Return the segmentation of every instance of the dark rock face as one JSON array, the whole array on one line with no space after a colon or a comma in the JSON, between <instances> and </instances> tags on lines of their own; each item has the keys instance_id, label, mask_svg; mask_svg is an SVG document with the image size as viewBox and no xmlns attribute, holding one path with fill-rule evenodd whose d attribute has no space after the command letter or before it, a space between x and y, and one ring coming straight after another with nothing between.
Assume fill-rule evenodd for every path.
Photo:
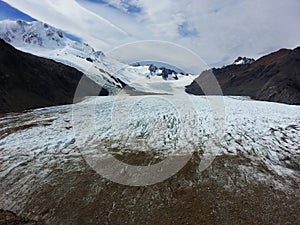
<instances>
[{"instance_id":1,"label":"dark rock face","mask_svg":"<svg viewBox=\"0 0 300 225\"><path fill-rule=\"evenodd\" d=\"M75 91L78 83L84 74L73 68L57 62L28 54L17 50L0 39L0 113L15 112L30 109L42 107L72 103ZM108 95L107 90L99 88L100 92L99 95Z\"/></svg>"},{"instance_id":2,"label":"dark rock face","mask_svg":"<svg viewBox=\"0 0 300 225\"><path fill-rule=\"evenodd\" d=\"M243 64L251 64L256 61L252 58L242 57L241 56L237 58L237 59L232 63L236 65Z\"/></svg>"},{"instance_id":3,"label":"dark rock face","mask_svg":"<svg viewBox=\"0 0 300 225\"><path fill-rule=\"evenodd\" d=\"M167 80L166 79L168 78L169 72L168 74L169 70L170 69L163 68L162 71L161 76L162 74L163 79Z\"/></svg>"},{"instance_id":4,"label":"dark rock face","mask_svg":"<svg viewBox=\"0 0 300 225\"><path fill-rule=\"evenodd\" d=\"M158 68L154 65L152 64L150 65L149 66L149 70L151 73L151 74L155 73Z\"/></svg>"},{"instance_id":5,"label":"dark rock face","mask_svg":"<svg viewBox=\"0 0 300 225\"><path fill-rule=\"evenodd\" d=\"M161 77L165 80L167 80L169 77L169 75L173 75L172 79L178 80L177 74L178 74L177 72L171 69L165 68L166 67L161 67L159 68L152 64L150 64L148 69L149 69L151 75L163 76ZM161 70L161 73L157 73L158 68L159 69Z\"/></svg>"},{"instance_id":6,"label":"dark rock face","mask_svg":"<svg viewBox=\"0 0 300 225\"><path fill-rule=\"evenodd\" d=\"M93 63L94 61L94 60L88 57L89 58L86 58L87 61Z\"/></svg>"},{"instance_id":7,"label":"dark rock face","mask_svg":"<svg viewBox=\"0 0 300 225\"><path fill-rule=\"evenodd\" d=\"M254 99L268 101L300 105L300 47L293 50L282 49L276 52L263 57L251 64L231 65L218 69L212 69L212 71L219 83L222 89L224 95L234 95L249 96ZM209 71L204 72L189 85L185 88L187 93L198 95L204 95L198 84L203 82L207 76Z\"/></svg>"}]
</instances>

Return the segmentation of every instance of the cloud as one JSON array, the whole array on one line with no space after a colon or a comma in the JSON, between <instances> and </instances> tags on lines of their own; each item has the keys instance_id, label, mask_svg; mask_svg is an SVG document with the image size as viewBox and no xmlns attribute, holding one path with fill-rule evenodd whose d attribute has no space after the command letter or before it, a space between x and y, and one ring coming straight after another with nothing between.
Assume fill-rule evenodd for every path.
<instances>
[{"instance_id":1,"label":"cloud","mask_svg":"<svg viewBox=\"0 0 300 225\"><path fill-rule=\"evenodd\" d=\"M98 3L106 4L111 7L117 9L118 9L126 13L131 14L137 13L141 13L142 9L137 3L139 2L132 0L90 0L90 1Z\"/></svg>"},{"instance_id":2,"label":"cloud","mask_svg":"<svg viewBox=\"0 0 300 225\"><path fill-rule=\"evenodd\" d=\"M221 66L232 62L237 56L242 55L256 58L267 52L273 51L283 47L293 48L300 44L300 32L299 28L300 14L300 0L294 0L283 1L279 0L245 0L241 1L235 0L222 1L218 0L187 0L183 1L165 0L161 1L145 0L49 0L42 1L38 0L24 0L20 1L10 0L3 0L16 8L39 20L45 21L68 32L80 37L86 42L101 50L106 51L122 44L133 41L150 40L160 40L174 42L195 51L207 63L212 66Z\"/></svg>"},{"instance_id":3,"label":"cloud","mask_svg":"<svg viewBox=\"0 0 300 225\"><path fill-rule=\"evenodd\" d=\"M197 36L198 32L196 28L192 27L188 22L185 22L181 24L178 27L178 31L180 35L186 37L193 36Z\"/></svg>"}]
</instances>

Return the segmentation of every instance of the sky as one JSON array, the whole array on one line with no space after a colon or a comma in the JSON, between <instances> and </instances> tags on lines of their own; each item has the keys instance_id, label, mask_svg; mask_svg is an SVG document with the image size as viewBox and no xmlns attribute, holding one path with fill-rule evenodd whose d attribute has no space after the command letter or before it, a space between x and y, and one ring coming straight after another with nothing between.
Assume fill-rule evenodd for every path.
<instances>
[{"instance_id":1,"label":"sky","mask_svg":"<svg viewBox=\"0 0 300 225\"><path fill-rule=\"evenodd\" d=\"M258 58L266 54L281 48L294 48L300 45L300 0L175 0L64 0L4 0L0 2L0 19L8 18L29 20L34 18L61 29L96 48L105 52L124 44L144 40L159 40L171 42L191 50L201 57L210 67L219 67L231 63L239 56L245 56L253 58ZM10 10L4 2L10 5Z\"/></svg>"}]
</instances>

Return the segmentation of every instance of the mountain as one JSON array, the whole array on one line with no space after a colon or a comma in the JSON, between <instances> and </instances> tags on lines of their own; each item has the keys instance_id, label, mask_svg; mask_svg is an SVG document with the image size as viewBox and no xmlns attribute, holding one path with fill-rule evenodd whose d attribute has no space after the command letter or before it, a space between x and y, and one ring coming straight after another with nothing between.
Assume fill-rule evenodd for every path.
<instances>
[{"instance_id":1,"label":"mountain","mask_svg":"<svg viewBox=\"0 0 300 225\"><path fill-rule=\"evenodd\" d=\"M116 67L122 67L122 64L112 59L105 57L103 52L94 50L90 45L69 39L64 34L61 30L39 21L27 22L19 20L17 21L4 20L0 22L0 38L1 38L16 48L24 52L30 53L42 57L52 59L56 61L75 68L87 75L90 79L99 84L106 87L110 92L114 92L118 89L122 88L123 84L110 74L109 71L114 71Z\"/></svg>"},{"instance_id":2,"label":"mountain","mask_svg":"<svg viewBox=\"0 0 300 225\"><path fill-rule=\"evenodd\" d=\"M1 21L0 33L0 37L7 42L16 45L21 46L44 47L50 49L62 48L66 46L67 42L62 31L54 28L45 23L38 22L34 22L30 23L23 21L19 20L17 21Z\"/></svg>"},{"instance_id":3,"label":"mountain","mask_svg":"<svg viewBox=\"0 0 300 225\"><path fill-rule=\"evenodd\" d=\"M1 39L0 40L0 113L13 112L40 107L72 103L73 101L75 91L80 80L84 75L82 72L58 62L52 60L39 57L26 53L20 51L11 46ZM103 88L99 95L108 95L108 91ZM93 81L89 80L90 85L96 85Z\"/></svg>"},{"instance_id":4,"label":"mountain","mask_svg":"<svg viewBox=\"0 0 300 225\"><path fill-rule=\"evenodd\" d=\"M87 61L93 61L104 57L104 53L100 51L95 51L92 47L85 43L73 41L66 37L63 31L59 29L53 27L45 23L38 21L28 22L20 20L14 21L4 20L0 22L0 37L8 43L18 48L23 48L37 53L40 51L44 54L48 53L50 56L54 57L54 52L51 52L51 50L56 50L56 56L67 54L66 48L70 48L69 53L77 54L76 56L83 59Z\"/></svg>"},{"instance_id":5,"label":"mountain","mask_svg":"<svg viewBox=\"0 0 300 225\"><path fill-rule=\"evenodd\" d=\"M169 86L174 86L173 81L178 81L175 88L179 85L184 84L183 87L193 81L194 77L188 77L182 74L177 74L174 70L163 67L158 68L154 75L145 65L137 66L132 66L124 64L105 55L103 52L94 50L90 45L68 39L61 30L39 21L30 22L5 20L0 22L0 37L19 50L33 54L42 57L52 59L75 68L82 72L92 80L98 84L106 88L110 94L116 94L125 87L132 92L132 90L139 92L164 93L173 93L173 88L170 89ZM162 88L160 83L165 80L167 88Z\"/></svg>"},{"instance_id":6,"label":"mountain","mask_svg":"<svg viewBox=\"0 0 300 225\"><path fill-rule=\"evenodd\" d=\"M15 21L7 20L2 20L0 23L0 38L1 38L12 45L19 48L30 48L33 50L40 51L60 50L60 53L63 54L66 47L71 48L70 52L73 51L77 53L77 57L86 59L87 58L91 58L86 61L92 61L105 56L102 51L95 51L92 47L85 43L81 43L76 41L73 41L66 37L63 31L47 24L39 21L28 22L20 20ZM60 55L58 51L57 54Z\"/></svg>"},{"instance_id":7,"label":"mountain","mask_svg":"<svg viewBox=\"0 0 300 225\"><path fill-rule=\"evenodd\" d=\"M204 94L198 85L197 82L204 82L209 73L213 72L221 87L224 95L230 95L249 96L254 99L268 101L278 102L290 104L300 104L300 47L293 50L283 49L265 56L250 64L231 65L221 68L203 72L200 76L193 81L190 85L186 86L186 92L191 94L200 95Z\"/></svg>"}]
</instances>

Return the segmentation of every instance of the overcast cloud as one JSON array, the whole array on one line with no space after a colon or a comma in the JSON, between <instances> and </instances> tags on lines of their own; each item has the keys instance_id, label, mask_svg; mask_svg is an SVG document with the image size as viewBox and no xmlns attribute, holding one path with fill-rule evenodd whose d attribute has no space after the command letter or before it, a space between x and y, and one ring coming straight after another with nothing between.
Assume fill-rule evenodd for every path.
<instances>
[{"instance_id":1,"label":"overcast cloud","mask_svg":"<svg viewBox=\"0 0 300 225\"><path fill-rule=\"evenodd\" d=\"M220 66L230 63L239 55L257 58L262 55L281 48L293 48L300 45L300 0L221 0L162 0L158 1L150 0L31 0L4 0L5 2L36 19L43 21L77 36L99 50L107 51L119 45L133 41L148 40L160 40L173 42L193 50L210 66Z\"/></svg>"}]
</instances>

